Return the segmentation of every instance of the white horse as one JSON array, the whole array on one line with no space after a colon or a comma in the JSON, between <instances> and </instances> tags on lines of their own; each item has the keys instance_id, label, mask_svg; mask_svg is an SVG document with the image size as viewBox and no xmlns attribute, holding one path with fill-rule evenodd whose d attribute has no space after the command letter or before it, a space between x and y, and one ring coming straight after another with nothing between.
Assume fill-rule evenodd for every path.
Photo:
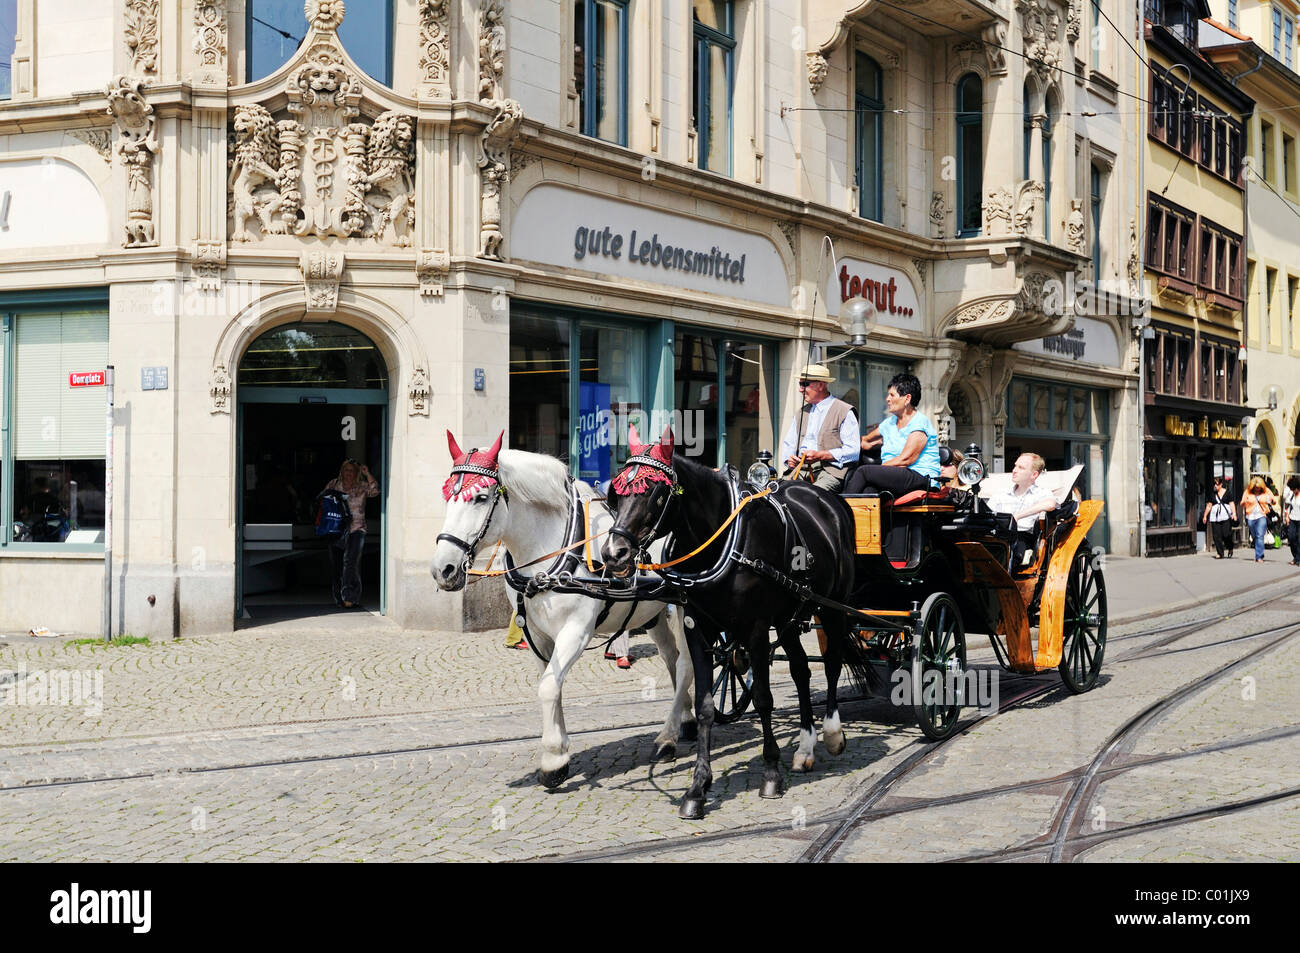
<instances>
[{"instance_id":1,"label":"white horse","mask_svg":"<svg viewBox=\"0 0 1300 953\"><path fill-rule=\"evenodd\" d=\"M524 576L548 569L554 560L548 558L535 565L526 565L564 546L570 518L571 497L566 466L552 457L515 450L500 450L501 438L488 450L463 453L447 432L455 469L443 492L448 504L444 525L432 557L431 573L438 588L456 592L466 585L468 569L473 560L500 540ZM655 739L654 762L674 760L679 734L688 741L695 737L694 712L690 701L694 672L685 641L680 609L660 602L639 602L629 616L630 602L616 602L598 624L605 601L582 595L542 592L528 599L526 610L528 632L538 652L550 661L542 662L538 693L543 720L538 778L546 788L557 788L569 775L569 742L562 710L562 687L566 675L596 634L613 635L621 629L646 629L658 648L675 688L672 706L662 730ZM601 534L614 523L600 497L586 483L577 483L580 499L591 499L589 533ZM467 464L470 472L454 472Z\"/></svg>"}]
</instances>

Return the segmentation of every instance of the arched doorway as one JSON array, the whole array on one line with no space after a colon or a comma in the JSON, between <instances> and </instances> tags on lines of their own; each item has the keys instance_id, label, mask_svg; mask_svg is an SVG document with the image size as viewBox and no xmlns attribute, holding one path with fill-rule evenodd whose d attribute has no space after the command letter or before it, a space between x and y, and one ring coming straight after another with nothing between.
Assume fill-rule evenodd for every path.
<instances>
[{"instance_id":1,"label":"arched doorway","mask_svg":"<svg viewBox=\"0 0 1300 953\"><path fill-rule=\"evenodd\" d=\"M315 499L348 458L367 465L380 486L379 496L366 501L366 538L361 560L362 607L382 613L386 610L386 528L384 519L388 471L388 373L383 357L373 341L355 329L339 323L301 322L274 327L250 342L239 363L236 394L238 404L236 602L236 619L264 621L315 616L337 611L331 585L337 553L331 551L331 540L314 534Z\"/></svg>"}]
</instances>

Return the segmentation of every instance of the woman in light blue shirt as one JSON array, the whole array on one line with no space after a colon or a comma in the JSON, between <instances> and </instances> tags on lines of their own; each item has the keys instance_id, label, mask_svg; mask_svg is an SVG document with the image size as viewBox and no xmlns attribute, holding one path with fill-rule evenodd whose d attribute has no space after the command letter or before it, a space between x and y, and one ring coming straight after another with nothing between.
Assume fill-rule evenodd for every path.
<instances>
[{"instance_id":1,"label":"woman in light blue shirt","mask_svg":"<svg viewBox=\"0 0 1300 953\"><path fill-rule=\"evenodd\" d=\"M929 489L931 477L937 477L940 471L937 432L929 418L916 409L921 393L920 380L912 374L897 374L890 382L886 401L887 415L878 428L863 438L864 448L880 441L882 464L863 464L850 477L845 493L861 493L869 489L889 491L897 497L916 490Z\"/></svg>"}]
</instances>

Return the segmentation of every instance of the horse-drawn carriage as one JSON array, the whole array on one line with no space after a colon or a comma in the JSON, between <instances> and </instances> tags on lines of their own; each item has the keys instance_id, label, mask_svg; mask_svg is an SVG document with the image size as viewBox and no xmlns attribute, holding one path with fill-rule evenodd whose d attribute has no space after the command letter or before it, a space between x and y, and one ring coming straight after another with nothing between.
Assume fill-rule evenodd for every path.
<instances>
[{"instance_id":1,"label":"horse-drawn carriage","mask_svg":"<svg viewBox=\"0 0 1300 953\"><path fill-rule=\"evenodd\" d=\"M1082 468L1042 474L1038 482L1057 497L1058 507L1039 520L1018 565L1012 563L1017 532L1012 515L993 513L985 500L1001 491L1006 474L985 476L976 446L960 479L971 483L966 491L944 485L894 498L886 492L844 496L854 515L857 584L845 607L854 633L872 658L886 664L926 736L937 741L954 732L967 689L967 631L987 633L1000 666L1018 674L1036 674L1056 667L1070 692L1083 693L1095 685L1104 655L1107 611L1104 579L1085 536L1103 508L1100 501L1074 499L1071 492ZM717 721L726 723L742 716L750 704L749 660L745 649L724 637L715 648L713 692ZM762 467L751 470L750 478L763 475ZM1037 627L1037 647L1030 636Z\"/></svg>"}]
</instances>

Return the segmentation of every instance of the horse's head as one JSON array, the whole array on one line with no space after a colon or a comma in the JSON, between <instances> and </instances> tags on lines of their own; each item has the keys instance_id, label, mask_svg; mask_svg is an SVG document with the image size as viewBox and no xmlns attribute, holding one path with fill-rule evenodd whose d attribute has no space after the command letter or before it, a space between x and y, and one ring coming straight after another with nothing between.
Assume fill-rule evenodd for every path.
<instances>
[{"instance_id":1,"label":"horse's head","mask_svg":"<svg viewBox=\"0 0 1300 953\"><path fill-rule=\"evenodd\" d=\"M640 443L636 428L632 426L629 433L629 445L632 455L622 469L611 482L608 494L608 504L615 521L602 548L602 558L611 571L620 576L625 576L634 570L636 557L654 540L668 531L665 518L679 489L676 474L672 467L674 438L671 427L667 427L658 443L646 445Z\"/></svg>"},{"instance_id":2,"label":"horse's head","mask_svg":"<svg viewBox=\"0 0 1300 953\"><path fill-rule=\"evenodd\" d=\"M504 500L505 492L499 480L497 459L504 433L486 450L473 449L467 453L462 451L448 430L449 448L453 462L451 473L442 490L447 505L443 531L438 536L431 563L431 573L437 586L444 591L458 591L466 585L467 571L477 555L480 546L496 544L505 532L508 515Z\"/></svg>"}]
</instances>

